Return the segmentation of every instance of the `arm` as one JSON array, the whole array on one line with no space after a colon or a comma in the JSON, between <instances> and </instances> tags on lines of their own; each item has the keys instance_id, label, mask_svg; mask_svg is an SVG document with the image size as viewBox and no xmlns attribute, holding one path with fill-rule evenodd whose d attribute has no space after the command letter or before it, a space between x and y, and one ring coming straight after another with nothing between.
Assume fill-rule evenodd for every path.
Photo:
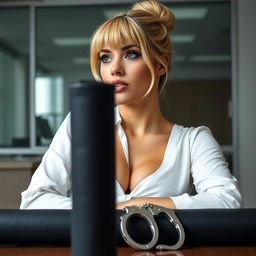
<instances>
[{"instance_id":1,"label":"arm","mask_svg":"<svg viewBox=\"0 0 256 256\"><path fill-rule=\"evenodd\" d=\"M71 154L70 125L70 113L63 122L53 139L53 140L49 148L45 154L40 165L34 174L27 190L22 193L21 209L68 209L72 208L72 201L70 197L71 183L70 175L71 167Z\"/></svg>"},{"instance_id":2,"label":"arm","mask_svg":"<svg viewBox=\"0 0 256 256\"><path fill-rule=\"evenodd\" d=\"M191 195L187 193L172 198L177 208L182 209L186 208L190 209L195 208L239 208L242 204L241 196L236 178L232 176L228 168L228 164L226 163L221 149L219 145L212 135L209 129L205 127L200 127L191 131L189 138L189 147L191 162L191 172L197 195Z\"/></svg>"}]
</instances>

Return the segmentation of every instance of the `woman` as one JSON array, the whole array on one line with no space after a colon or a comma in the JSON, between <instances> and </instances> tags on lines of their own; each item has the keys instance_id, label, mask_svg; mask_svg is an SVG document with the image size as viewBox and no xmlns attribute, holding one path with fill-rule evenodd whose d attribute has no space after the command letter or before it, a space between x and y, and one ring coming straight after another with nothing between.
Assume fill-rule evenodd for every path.
<instances>
[{"instance_id":1,"label":"woman","mask_svg":"<svg viewBox=\"0 0 256 256\"><path fill-rule=\"evenodd\" d=\"M136 3L129 12L117 16L107 21L98 28L93 37L91 45L91 64L92 72L96 80L115 85L115 101L117 105L115 110L116 152L116 207L120 209L129 205L139 206L147 202L174 209L195 208L235 208L241 206L241 197L236 179L231 175L219 146L207 127L188 128L171 123L164 118L159 108L159 93L166 82L171 60L172 47L168 34L173 28L175 24L175 17L168 8L154 0ZM56 134L38 169L35 173L27 190L22 193L22 199L21 208L71 208L71 189L70 174L71 170L70 157L70 115L68 115ZM194 185L197 194L190 195Z\"/></svg>"}]
</instances>

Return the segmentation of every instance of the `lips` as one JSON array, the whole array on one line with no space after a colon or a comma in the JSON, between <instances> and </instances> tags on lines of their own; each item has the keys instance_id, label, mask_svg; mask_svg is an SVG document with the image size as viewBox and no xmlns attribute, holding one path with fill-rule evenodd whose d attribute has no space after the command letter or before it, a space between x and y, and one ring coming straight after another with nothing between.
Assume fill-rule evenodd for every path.
<instances>
[{"instance_id":1,"label":"lips","mask_svg":"<svg viewBox=\"0 0 256 256\"><path fill-rule=\"evenodd\" d=\"M129 84L121 80L115 80L114 82L113 80L111 84L115 86L115 90L116 92L120 92L124 90L128 85Z\"/></svg>"},{"instance_id":2,"label":"lips","mask_svg":"<svg viewBox=\"0 0 256 256\"><path fill-rule=\"evenodd\" d=\"M128 83L125 82L121 80L114 80L114 82L113 80L111 84L115 86L128 86Z\"/></svg>"}]
</instances>

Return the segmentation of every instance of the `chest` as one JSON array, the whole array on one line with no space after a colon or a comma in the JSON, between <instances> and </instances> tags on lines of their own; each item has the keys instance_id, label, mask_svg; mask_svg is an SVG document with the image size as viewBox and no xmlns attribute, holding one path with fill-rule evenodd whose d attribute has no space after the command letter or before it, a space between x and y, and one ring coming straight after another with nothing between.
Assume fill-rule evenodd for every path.
<instances>
[{"instance_id":1,"label":"chest","mask_svg":"<svg viewBox=\"0 0 256 256\"><path fill-rule=\"evenodd\" d=\"M116 133L116 178L122 187L125 192L131 191L143 180L147 177L154 173L160 167L164 160L170 137L170 134L151 134L146 136L140 137L131 136L127 135L122 141Z\"/></svg>"}]
</instances>

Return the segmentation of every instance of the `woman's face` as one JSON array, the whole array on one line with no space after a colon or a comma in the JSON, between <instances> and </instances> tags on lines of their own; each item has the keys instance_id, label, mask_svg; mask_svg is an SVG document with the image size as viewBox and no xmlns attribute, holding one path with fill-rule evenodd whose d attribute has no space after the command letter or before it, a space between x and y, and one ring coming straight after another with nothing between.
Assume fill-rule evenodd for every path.
<instances>
[{"instance_id":1,"label":"woman's face","mask_svg":"<svg viewBox=\"0 0 256 256\"><path fill-rule=\"evenodd\" d=\"M147 92L150 86L151 82L151 75L150 71L141 55L141 51L140 46L128 43L126 43L117 48L112 48L106 45L101 49L100 54L100 73L103 83L113 84L115 87L115 104L131 104L138 103L143 97Z\"/></svg>"}]
</instances>

